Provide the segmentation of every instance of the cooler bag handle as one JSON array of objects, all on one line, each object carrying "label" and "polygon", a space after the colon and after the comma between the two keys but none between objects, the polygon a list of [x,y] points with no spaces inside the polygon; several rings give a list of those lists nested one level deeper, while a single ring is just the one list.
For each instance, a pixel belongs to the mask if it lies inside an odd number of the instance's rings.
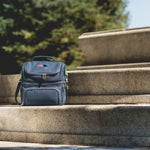
[{"label": "cooler bag handle", "polygon": [[34,56],[33,58],[32,56],[32,61],[34,61],[36,59],[43,58],[47,58],[52,59],[53,63],[55,60],[53,57],[49,56]]}]

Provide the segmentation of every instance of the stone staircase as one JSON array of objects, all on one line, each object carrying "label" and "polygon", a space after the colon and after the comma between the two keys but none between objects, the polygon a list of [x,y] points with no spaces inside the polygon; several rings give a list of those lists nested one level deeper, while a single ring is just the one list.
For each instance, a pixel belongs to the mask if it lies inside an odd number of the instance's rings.
[{"label": "stone staircase", "polygon": [[[85,64],[92,66],[87,66],[79,67],[77,71],[68,71],[69,83],[69,94],[67,104],[63,106],[23,106],[23,107],[15,105],[14,95],[20,75],[0,76],[0,141],[22,142],[31,143],[56,144],[64,144],[70,146],[66,148],[74,149],[73,145],[82,145],[85,150],[86,149],[119,149],[142,149],[150,146],[150,69],[148,59],[150,60],[150,42],[148,42],[148,37],[150,37],[150,28],[146,28],[142,29],[138,29],[106,32],[100,32],[84,34],[79,37],[79,44],[85,55]],[[99,59],[92,61],[92,52],[102,56]],[[125,56],[125,48],[130,57]],[[113,52],[110,51],[113,50],[117,55],[110,56]],[[135,50],[135,58],[132,59],[133,53]],[[120,57],[115,61],[112,57]],[[116,46],[117,42],[119,42],[119,46]],[[89,50],[90,55],[86,55]],[[77,147],[77,149],[81,149],[81,146]],[[84,147],[85,146],[94,146],[92,147]],[[101,148],[97,146],[105,147],[106,148]],[[103,56],[103,49],[105,54]],[[104,63],[108,61],[109,63]]]}]

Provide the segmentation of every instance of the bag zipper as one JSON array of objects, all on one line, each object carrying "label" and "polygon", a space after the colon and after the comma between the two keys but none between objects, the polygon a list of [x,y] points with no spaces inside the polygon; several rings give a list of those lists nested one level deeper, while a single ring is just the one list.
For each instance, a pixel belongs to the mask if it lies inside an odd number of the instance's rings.
[{"label": "bag zipper", "polygon": [[34,86],[41,87],[42,86],[43,87],[57,85],[64,84],[65,88],[66,86],[66,82],[61,83],[63,82],[59,83],[44,83],[38,82],[40,83],[32,83],[34,84],[30,83],[22,83],[22,86],[33,87]]}]

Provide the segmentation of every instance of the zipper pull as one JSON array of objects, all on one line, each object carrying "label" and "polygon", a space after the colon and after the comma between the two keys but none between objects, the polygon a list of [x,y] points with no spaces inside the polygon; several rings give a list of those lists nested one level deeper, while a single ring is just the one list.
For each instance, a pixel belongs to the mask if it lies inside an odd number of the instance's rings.
[{"label": "zipper pull", "polygon": [[46,74],[44,72],[41,76],[44,81],[46,78]]}]

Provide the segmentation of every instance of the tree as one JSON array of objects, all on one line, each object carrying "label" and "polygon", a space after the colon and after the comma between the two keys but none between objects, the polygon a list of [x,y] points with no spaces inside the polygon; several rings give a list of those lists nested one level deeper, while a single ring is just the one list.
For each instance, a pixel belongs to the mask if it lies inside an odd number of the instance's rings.
[{"label": "tree", "polygon": [[69,69],[81,65],[83,59],[83,55],[81,51],[78,46],[77,42],[78,36],[85,32],[97,31],[102,30],[123,28],[127,26],[127,18],[128,14],[124,12],[127,2],[124,0],[116,0],[114,3],[114,0],[43,0],[1,0],[0,11],[0,37],[1,41],[0,46],[0,60],[2,65],[6,61],[7,64],[8,58],[3,60],[4,56],[10,55],[9,56],[13,63],[9,63],[8,68],[0,66],[0,71],[4,74],[14,73],[18,73],[21,65],[24,61],[28,61],[32,56],[37,55],[47,55],[54,56],[57,61],[65,62]]}]

